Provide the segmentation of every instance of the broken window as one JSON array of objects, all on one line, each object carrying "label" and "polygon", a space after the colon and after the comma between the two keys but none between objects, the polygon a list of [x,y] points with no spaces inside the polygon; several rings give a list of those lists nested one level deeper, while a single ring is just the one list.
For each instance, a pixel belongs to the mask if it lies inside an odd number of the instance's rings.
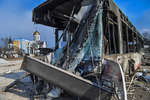
[{"label": "broken window", "polygon": [[142,47],[142,43],[143,45],[142,41],[143,42],[140,36],[138,34],[137,39],[137,52],[141,52],[140,51]]},{"label": "broken window", "polygon": [[[62,48],[66,45],[67,39],[67,34],[62,31],[64,30],[59,29],[55,29],[55,50],[60,49],[58,48]],[[71,36],[71,38],[72,38],[72,37]]]},{"label": "broken window", "polygon": [[114,25],[113,24],[109,24],[109,33],[110,35],[109,34],[110,38],[109,36],[110,40],[109,44],[110,42],[110,46],[111,50],[110,48],[110,54],[115,54],[116,50],[116,43],[114,35]]},{"label": "broken window", "polygon": [[134,42],[133,33],[131,29],[129,29],[128,32],[128,40],[129,52],[134,52]]},{"label": "broken window", "polygon": [[[117,18],[114,14],[110,12],[108,15],[105,15],[109,17],[103,19],[105,20],[103,21],[104,25],[104,51],[106,52],[104,52],[106,55],[111,54],[115,54],[119,53],[120,49],[119,48],[119,44],[118,39],[119,41],[118,27],[117,22]],[[105,24],[106,23],[108,24]]]},{"label": "broken window", "polygon": [[123,43],[123,53],[128,53],[128,43],[127,34],[128,36],[127,32],[127,30],[126,26],[127,28],[126,24],[122,22],[122,31]]},{"label": "broken window", "polygon": [[137,37],[137,33],[134,33],[134,52],[137,52],[138,51],[137,46],[137,40],[138,42]]},{"label": "broken window", "polygon": [[139,52],[143,47],[143,41],[140,36],[139,38],[138,36],[138,42],[139,40],[138,47]]},{"label": "broken window", "polygon": [[119,37],[118,26],[116,23],[114,26],[115,31],[114,34],[115,32],[114,37],[115,35],[115,39],[116,43],[115,41],[116,45],[116,53],[120,53],[120,44],[119,46],[120,42],[118,41],[120,41]]}]

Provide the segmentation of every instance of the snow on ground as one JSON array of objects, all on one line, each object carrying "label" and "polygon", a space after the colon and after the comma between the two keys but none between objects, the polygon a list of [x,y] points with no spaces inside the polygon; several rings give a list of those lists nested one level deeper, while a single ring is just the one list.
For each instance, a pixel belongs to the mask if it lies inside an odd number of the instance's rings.
[{"label": "snow on ground", "polygon": [[0,64],[8,64],[9,62],[1,58],[0,59]]},{"label": "snow on ground", "polygon": [[[27,94],[23,88],[20,89],[20,86],[17,86],[16,86],[8,92],[2,92],[3,88],[7,86],[11,83],[15,81],[17,79],[26,72],[22,71],[24,70],[20,70],[21,64],[22,64],[22,60],[9,61],[3,60],[5,59],[0,59],[0,100],[29,100],[29,98]],[[21,86],[22,87],[23,87],[25,86]]]},{"label": "snow on ground", "polygon": [[20,69],[22,63],[22,60],[11,61],[7,61],[3,59],[0,59],[0,61],[5,61],[2,63],[0,62],[0,75],[4,74],[5,73],[9,73],[13,72],[17,70],[21,70]]}]

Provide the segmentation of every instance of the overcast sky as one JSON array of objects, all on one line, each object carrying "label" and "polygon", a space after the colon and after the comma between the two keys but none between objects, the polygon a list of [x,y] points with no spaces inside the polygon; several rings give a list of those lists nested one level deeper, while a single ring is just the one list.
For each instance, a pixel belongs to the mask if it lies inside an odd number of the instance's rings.
[{"label": "overcast sky", "polygon": [[[50,33],[54,30],[50,28],[42,25],[34,25],[34,23],[32,21],[32,12],[33,8],[34,8],[46,0],[0,0],[0,38],[2,37],[6,37],[10,36],[14,39],[15,38],[23,38],[31,40],[32,38],[32,33],[35,31],[36,27],[41,34],[41,39],[44,40],[48,41],[50,47],[50,44],[51,46],[53,42],[52,37],[55,37]],[[150,0],[114,0],[121,9],[129,18],[137,28],[140,32],[146,31],[150,32]]]}]

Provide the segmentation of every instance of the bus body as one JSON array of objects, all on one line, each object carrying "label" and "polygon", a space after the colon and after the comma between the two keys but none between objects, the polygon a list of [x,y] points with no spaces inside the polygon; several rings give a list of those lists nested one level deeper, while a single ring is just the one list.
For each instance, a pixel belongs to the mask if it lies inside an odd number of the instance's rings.
[{"label": "bus body", "polygon": [[[104,10],[103,23],[104,36],[107,40],[108,41],[104,40],[104,41],[108,42],[109,47],[105,47],[108,48],[103,51],[105,51],[104,54],[105,55],[104,58],[107,58],[115,61],[120,63],[122,65],[124,72],[127,72],[128,74],[129,68],[130,67],[134,67],[134,70],[138,69],[140,67],[141,63],[142,56],[140,51],[143,46],[143,38],[140,34],[132,24],[129,20],[128,17],[123,14],[123,13],[112,0],[110,0],[107,4],[107,10]],[[134,66],[129,66],[130,64],[129,65],[130,60],[133,60],[134,62]],[[111,38],[112,37],[114,38]],[[112,42],[109,42],[110,41]],[[116,52],[113,52],[114,51]]]},{"label": "bus body", "polygon": [[[142,55],[141,56],[140,50],[143,46],[143,38],[129,20],[119,8],[112,0],[47,0],[46,2],[40,5],[34,9],[33,14],[33,21],[37,24],[41,24],[55,28],[55,43],[54,56],[49,63],[62,69],[86,79],[98,85],[102,84],[102,80],[104,80],[103,83],[109,86],[109,80],[112,84],[115,83],[119,87],[123,88],[123,80],[126,75],[133,76],[137,69],[140,68]],[[126,100],[125,98],[125,90],[120,90],[124,92],[123,96],[120,91],[120,95],[117,97],[124,97],[122,99]],[[59,47],[60,43],[64,43],[63,48]],[[125,76],[121,75],[122,71]],[[95,74],[99,79],[95,78]],[[121,69],[118,67],[121,66]]]},{"label": "bus body", "polygon": [[[110,59],[116,62],[120,62],[125,72],[128,71],[129,60],[132,60],[134,63],[134,68],[135,70],[140,67],[141,62],[141,58],[140,49],[143,48],[143,38],[140,34],[136,29],[134,25],[129,21],[128,17],[124,15],[124,14],[114,2],[113,0],[99,0],[99,2],[102,2],[101,8],[101,16],[102,18],[99,23],[101,24],[100,29],[101,34],[103,37],[102,47],[103,49],[100,55],[104,58]],[[34,9],[33,14],[33,21],[38,24],[41,24],[49,26],[56,28],[56,33],[55,31],[56,37],[56,43],[54,44],[59,44],[58,41],[58,37],[59,35],[58,30],[64,31],[66,32],[65,28],[66,29],[68,22],[71,18],[72,9],[74,12],[72,16],[73,20],[71,20],[69,28],[70,33],[71,33],[70,37],[73,38],[75,31],[79,30],[78,25],[82,23],[82,20],[84,20],[86,14],[89,13],[87,9],[91,9],[90,8],[89,6],[94,5],[98,1],[90,0],[78,0],[76,1],[72,0],[66,1],[68,0],[62,0],[59,2],[51,0],[47,0],[47,1],[36,8]],[[56,48],[58,48],[58,45],[56,45]],[[80,38],[78,37],[80,36],[76,37],[75,38]],[[66,36],[66,33],[65,35],[62,36]],[[77,6],[72,6],[75,5]],[[94,29],[97,30],[99,29]]]}]

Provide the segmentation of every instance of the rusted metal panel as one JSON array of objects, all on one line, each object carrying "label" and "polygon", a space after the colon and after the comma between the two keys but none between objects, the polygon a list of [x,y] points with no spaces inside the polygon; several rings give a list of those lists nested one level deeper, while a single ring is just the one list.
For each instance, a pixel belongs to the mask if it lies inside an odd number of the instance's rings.
[{"label": "rusted metal panel", "polygon": [[33,20],[32,18],[33,22],[34,22],[38,24],[41,24],[49,26],[59,28],[63,28],[63,30],[66,26],[67,22],[69,19],[70,13],[71,15],[72,10],[75,5],[78,6],[78,10],[77,8],[75,13],[77,13],[79,8],[80,8],[81,3],[79,3],[83,0],[48,0],[42,4],[34,9],[33,12]]},{"label": "rusted metal panel", "polygon": [[[54,66],[46,63],[34,58],[29,57],[25,57],[21,68],[27,71],[44,79],[49,82],[54,84],[55,85],[60,87],[65,90],[78,96],[84,98],[91,100],[97,100],[99,97],[100,94],[102,97],[106,97],[101,95],[112,95],[107,92],[112,92],[104,88],[99,86],[99,87],[96,86],[91,82],[73,74],[68,72],[64,70]],[[100,90],[103,94],[101,94],[99,92]]]},{"label": "rusted metal panel", "polygon": [[117,54],[105,56],[103,57],[106,59],[113,60],[111,61],[117,62],[121,65],[123,69],[126,74],[128,73],[128,69],[130,68],[129,63],[128,61],[132,59],[133,60],[135,61],[134,65],[134,69],[137,70],[139,68],[140,68],[142,61],[141,62],[142,56],[140,53],[128,53],[126,54]]}]

